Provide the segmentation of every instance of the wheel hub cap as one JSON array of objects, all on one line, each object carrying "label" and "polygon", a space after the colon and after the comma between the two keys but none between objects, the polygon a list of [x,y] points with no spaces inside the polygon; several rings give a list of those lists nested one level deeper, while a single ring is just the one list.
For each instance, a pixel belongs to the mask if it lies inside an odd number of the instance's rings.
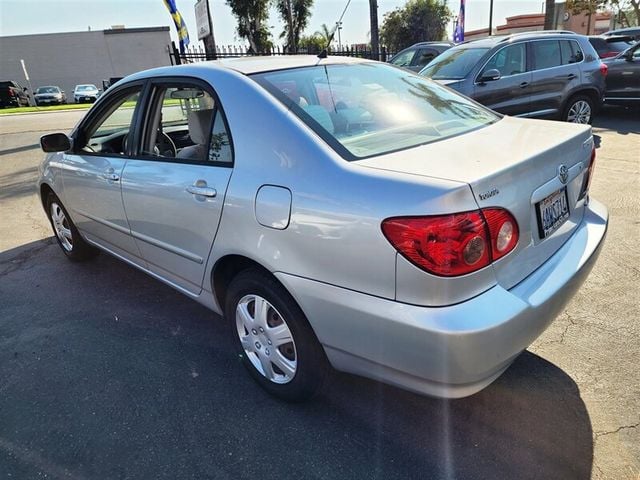
[{"label": "wheel hub cap", "polygon": [[276,309],[265,299],[257,295],[245,295],[238,303],[236,310],[236,329],[243,349],[246,356],[259,373],[272,382],[279,384],[285,384],[293,380],[297,369],[297,353],[292,334],[284,319]]},{"label": "wheel hub cap", "polygon": [[68,221],[60,205],[55,202],[51,204],[50,210],[51,218],[55,233],[62,246],[66,251],[71,252],[73,248],[73,238]]}]

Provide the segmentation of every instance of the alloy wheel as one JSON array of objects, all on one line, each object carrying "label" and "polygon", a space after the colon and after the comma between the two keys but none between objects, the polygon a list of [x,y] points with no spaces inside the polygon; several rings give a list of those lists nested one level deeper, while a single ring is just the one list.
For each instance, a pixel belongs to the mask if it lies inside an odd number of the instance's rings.
[{"label": "alloy wheel", "polygon": [[591,118],[591,107],[587,101],[583,100],[579,100],[572,105],[568,112],[567,117],[567,121],[573,123],[588,124]]}]

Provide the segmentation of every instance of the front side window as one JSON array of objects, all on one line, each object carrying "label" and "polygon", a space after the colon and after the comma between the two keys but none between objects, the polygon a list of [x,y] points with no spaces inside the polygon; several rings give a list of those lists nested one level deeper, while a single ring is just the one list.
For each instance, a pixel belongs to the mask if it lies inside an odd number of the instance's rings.
[{"label": "front side window", "polygon": [[430,49],[422,49],[418,50],[415,63],[417,66],[424,67],[435,58],[439,54],[436,50],[428,48]]},{"label": "front side window", "polygon": [[419,74],[435,80],[457,80],[465,78],[487,52],[489,48],[452,48],[441,54],[425,67]]},{"label": "front side window", "polygon": [[201,162],[217,162],[232,163],[232,157],[230,140],[222,112],[213,96],[200,86],[185,85],[169,85],[156,88],[148,119],[145,138],[143,142],[142,155],[154,157],[175,158],[186,161]]},{"label": "front side window", "polygon": [[345,158],[351,160],[387,153],[441,140],[485,126],[496,121],[500,118],[493,112],[435,83],[405,71],[387,65],[374,63],[319,66],[277,71],[253,75],[254,79],[290,108],[303,121],[314,130]]},{"label": "front side window", "polygon": [[136,87],[122,93],[117,96],[117,100],[113,101],[95,123],[91,124],[81,137],[85,140],[78,147],[83,151],[89,153],[114,154],[121,155],[125,154],[132,127],[132,122],[137,105],[140,97],[141,87]]},{"label": "front side window", "polygon": [[560,49],[560,44],[558,40],[544,40],[542,41],[535,41],[531,42],[534,63],[533,64],[534,71],[535,70],[550,68],[562,65]]},{"label": "front side window", "polygon": [[524,43],[520,43],[505,47],[498,51],[487,63],[483,69],[483,73],[493,69],[498,70],[502,77],[519,74],[526,72],[526,47]]}]

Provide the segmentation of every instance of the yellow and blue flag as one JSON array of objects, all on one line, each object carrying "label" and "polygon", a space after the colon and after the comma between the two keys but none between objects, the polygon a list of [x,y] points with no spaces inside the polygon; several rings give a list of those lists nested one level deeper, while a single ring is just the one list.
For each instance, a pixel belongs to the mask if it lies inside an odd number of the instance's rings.
[{"label": "yellow and blue flag", "polygon": [[170,13],[175,25],[177,32],[179,41],[180,51],[183,54],[185,50],[185,47],[190,44],[188,31],[186,25],[182,16],[177,9],[176,5],[175,0],[163,0],[166,6]]}]

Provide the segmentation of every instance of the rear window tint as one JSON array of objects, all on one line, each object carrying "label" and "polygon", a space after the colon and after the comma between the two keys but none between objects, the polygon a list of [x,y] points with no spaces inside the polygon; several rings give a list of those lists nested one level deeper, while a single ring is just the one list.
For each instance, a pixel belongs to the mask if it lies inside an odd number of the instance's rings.
[{"label": "rear window tint", "polygon": [[544,40],[542,41],[535,41],[531,42],[531,45],[533,53],[533,64],[535,70],[550,68],[562,65],[561,53],[560,50],[560,42],[557,40]]}]

